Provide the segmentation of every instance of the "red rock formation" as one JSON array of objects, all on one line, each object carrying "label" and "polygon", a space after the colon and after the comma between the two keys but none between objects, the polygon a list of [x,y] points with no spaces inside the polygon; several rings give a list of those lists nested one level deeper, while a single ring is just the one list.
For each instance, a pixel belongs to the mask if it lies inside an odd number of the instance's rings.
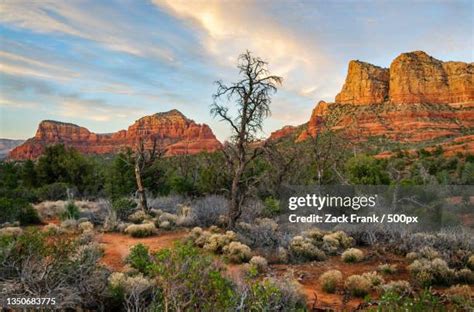
[{"label": "red rock formation", "polygon": [[269,139],[270,140],[278,140],[282,138],[285,138],[289,136],[294,134],[298,129],[299,128],[289,125],[288,126],[284,126],[284,127],[271,133]]},{"label": "red rock formation", "polygon": [[35,136],[11,151],[9,155],[10,159],[32,159],[38,157],[47,145],[62,143],[75,148],[84,154],[109,154],[116,153],[128,147],[133,149],[139,140],[143,138],[146,147],[151,148],[155,138],[158,145],[165,149],[167,155],[194,154],[204,151],[213,152],[222,146],[207,125],[197,124],[176,110],[163,113],[158,113],[150,116],[146,116],[138,120],[126,130],[122,130],[111,134],[98,134],[91,132],[87,129],[73,124],[54,121],[41,121]]},{"label": "red rock formation", "polygon": [[388,69],[383,68],[367,63],[354,60],[350,61],[346,80],[340,93],[336,96],[335,100],[337,103],[350,104],[359,104],[361,105],[383,103],[388,97],[389,83],[389,73]]},{"label": "red rock formation", "polygon": [[[389,70],[358,61],[351,61],[345,83],[341,91],[336,97],[336,103],[319,102],[314,109],[306,128],[297,137],[297,141],[302,141],[310,136],[314,136],[324,128],[329,128],[334,131],[338,131],[352,141],[364,141],[372,137],[384,138],[401,143],[410,143],[442,139],[447,141],[442,144],[452,153],[457,151],[474,153],[474,147],[466,133],[471,133],[474,128],[474,91],[473,64],[458,62],[442,62],[429,56],[423,52],[417,51],[402,54],[393,61]],[[464,138],[463,143],[454,141],[460,137]]]},{"label": "red rock formation", "polygon": [[432,57],[421,51],[401,54],[392,63],[390,67],[390,102],[401,104],[424,103],[436,104],[441,103],[458,103],[472,101],[474,98],[474,63],[450,62],[443,62]]}]

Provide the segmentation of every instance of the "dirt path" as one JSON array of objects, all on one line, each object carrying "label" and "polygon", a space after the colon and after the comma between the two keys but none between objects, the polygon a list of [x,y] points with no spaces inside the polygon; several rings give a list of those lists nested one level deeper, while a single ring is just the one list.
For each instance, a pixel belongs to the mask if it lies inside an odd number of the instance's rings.
[{"label": "dirt path", "polygon": [[98,242],[104,245],[104,255],[101,262],[110,268],[116,271],[121,271],[125,265],[124,261],[128,254],[131,247],[139,243],[141,243],[149,247],[150,251],[156,251],[165,248],[172,247],[175,242],[187,236],[188,232],[183,230],[182,231],[170,232],[166,232],[156,236],[141,238],[135,238],[119,233],[103,233],[98,236]]}]

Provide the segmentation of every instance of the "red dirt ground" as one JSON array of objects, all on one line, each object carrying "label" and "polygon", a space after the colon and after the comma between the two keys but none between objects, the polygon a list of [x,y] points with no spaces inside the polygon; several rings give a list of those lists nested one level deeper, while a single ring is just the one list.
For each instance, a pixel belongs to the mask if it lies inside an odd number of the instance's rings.
[{"label": "red dirt ground", "polygon": [[157,236],[142,238],[135,238],[119,233],[104,233],[98,235],[98,242],[104,245],[104,255],[101,261],[103,264],[116,271],[122,271],[125,265],[124,260],[127,256],[131,247],[139,243],[141,243],[149,247],[151,251],[155,251],[173,246],[174,242],[184,238],[189,232],[182,230],[181,231],[171,232],[165,232]]},{"label": "red dirt ground", "polygon": [[[344,298],[343,292],[337,292],[334,294],[328,294],[323,291],[318,281],[319,277],[325,272],[332,269],[340,270],[342,272],[344,279],[355,274],[360,274],[377,270],[378,265],[386,263],[395,264],[398,266],[398,272],[393,275],[383,275],[385,281],[398,280],[409,280],[409,275],[406,269],[407,262],[405,258],[386,252],[376,253],[367,249],[361,248],[366,255],[366,260],[359,263],[348,264],[343,262],[339,256],[332,257],[325,261],[290,265],[272,265],[270,269],[280,276],[292,271],[294,276],[300,283],[308,299],[308,304],[309,308],[328,309],[332,311],[354,311],[363,301],[363,299],[355,298]],[[377,293],[372,293],[370,296],[375,297]]]}]

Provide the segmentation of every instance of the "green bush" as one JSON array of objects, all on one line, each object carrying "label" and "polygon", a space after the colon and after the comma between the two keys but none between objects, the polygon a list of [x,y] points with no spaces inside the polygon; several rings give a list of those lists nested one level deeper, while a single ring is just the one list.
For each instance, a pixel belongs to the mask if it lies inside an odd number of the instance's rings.
[{"label": "green bush", "polygon": [[266,197],[264,201],[264,209],[263,214],[268,217],[271,217],[277,215],[281,212],[279,200],[276,199],[272,197]]},{"label": "green bush", "polygon": [[147,247],[141,243],[136,245],[131,248],[129,256],[127,257],[127,261],[131,266],[131,267],[136,269],[140,272],[144,274],[148,274],[149,268],[152,262],[151,263],[151,258],[150,256],[148,247]]},{"label": "green bush", "polygon": [[52,200],[53,201],[59,200],[63,200],[67,199],[67,196],[68,184],[60,182],[55,182],[57,183],[47,184],[42,186],[36,190],[37,196],[40,201]]},{"label": "green bush", "polygon": [[24,200],[19,198],[15,199],[7,198],[0,198],[0,223],[11,222],[19,221],[21,225],[36,224],[42,223],[36,210],[28,203]]},{"label": "green bush", "polygon": [[80,212],[78,207],[71,201],[70,201],[66,204],[65,209],[65,211],[60,215],[60,219],[62,220],[71,219],[75,219],[75,220],[79,219],[80,215]]},{"label": "green bush", "polygon": [[395,292],[390,292],[384,293],[381,297],[379,301],[378,311],[409,311],[413,312],[436,311],[446,311],[446,309],[442,303],[440,302],[439,298],[432,294],[429,290],[425,289],[425,290],[418,294],[413,297],[409,297],[401,295]]},{"label": "green bush", "polygon": [[151,271],[156,277],[158,288],[162,290],[159,297],[155,300],[154,305],[158,311],[163,307],[163,303],[167,302],[172,311],[182,311],[192,307],[194,311],[229,311],[237,304],[236,300],[237,294],[231,281],[223,277],[221,268],[217,267],[211,257],[200,254],[198,249],[188,244],[177,244],[174,248],[161,250],[155,254],[155,261],[151,267]]},{"label": "green bush", "polygon": [[128,198],[124,197],[122,197],[112,201],[112,208],[116,213],[117,217],[122,220],[126,220],[131,213],[136,209],[136,203],[132,200]]}]

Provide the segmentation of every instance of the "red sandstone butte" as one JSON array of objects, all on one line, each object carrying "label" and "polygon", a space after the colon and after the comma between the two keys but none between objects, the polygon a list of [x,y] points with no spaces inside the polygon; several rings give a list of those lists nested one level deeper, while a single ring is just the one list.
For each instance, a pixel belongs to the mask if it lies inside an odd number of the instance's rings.
[{"label": "red sandstone butte", "polygon": [[127,148],[134,149],[139,141],[143,139],[146,147],[151,148],[152,142],[156,139],[157,145],[165,149],[166,155],[195,154],[201,152],[212,152],[221,148],[221,144],[216,138],[209,126],[202,124],[198,124],[187,118],[177,110],[142,117],[125,130],[109,134],[96,134],[83,127],[78,126],[74,124],[48,120],[40,122],[35,136],[11,151],[9,155],[9,159],[33,159],[39,157],[46,146],[54,144],[64,144],[75,148],[85,154],[115,154]]},{"label": "red sandstone butte", "polygon": [[[323,127],[340,132],[352,141],[364,141],[371,137],[382,137],[402,143],[413,143],[439,139],[448,139],[442,145],[452,154],[456,152],[474,153],[474,147],[472,143],[472,136],[465,136],[474,129],[474,63],[452,62],[442,62],[420,51],[400,54],[392,63],[389,70],[359,61],[350,61],[346,79],[341,91],[336,97],[334,103],[319,102],[315,107],[305,129],[297,135],[297,141],[301,141],[320,132]],[[456,140],[463,137],[462,144]]]}]

